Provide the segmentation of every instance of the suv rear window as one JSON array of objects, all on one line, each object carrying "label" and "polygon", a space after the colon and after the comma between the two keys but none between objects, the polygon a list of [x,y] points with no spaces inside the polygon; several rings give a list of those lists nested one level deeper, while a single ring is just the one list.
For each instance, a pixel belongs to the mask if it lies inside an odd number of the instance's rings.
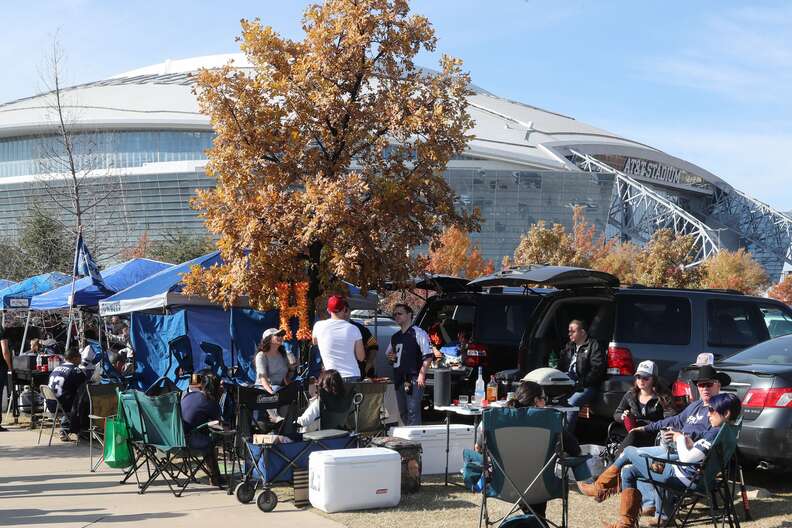
[{"label": "suv rear window", "polygon": [[616,331],[616,340],[630,343],[675,345],[686,345],[690,343],[691,327],[691,307],[688,299],[679,297],[669,297],[633,295],[620,295],[617,299],[618,305]]},{"label": "suv rear window", "polygon": [[708,319],[708,345],[713,346],[736,347],[746,347],[769,339],[770,335],[763,315],[756,303],[741,301],[732,301],[716,299],[708,301],[707,305]]}]

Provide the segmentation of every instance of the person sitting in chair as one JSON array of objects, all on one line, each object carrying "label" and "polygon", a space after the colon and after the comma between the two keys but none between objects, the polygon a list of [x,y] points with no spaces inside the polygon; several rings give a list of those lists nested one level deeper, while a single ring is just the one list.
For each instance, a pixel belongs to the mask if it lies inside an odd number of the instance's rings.
[{"label": "person sitting in chair", "polygon": [[[69,441],[70,425],[70,412],[80,389],[86,382],[86,378],[85,374],[79,367],[81,360],[81,356],[79,352],[76,348],[71,348],[66,353],[64,357],[65,363],[55,368],[50,375],[48,385],[54,392],[64,412],[61,422],[60,441]],[[48,403],[49,412],[55,412],[55,409]]]},{"label": "person sitting in chair", "polygon": [[[663,436],[670,438],[674,432],[680,432],[694,442],[706,435],[711,428],[711,424],[709,420],[709,410],[710,400],[720,393],[720,387],[730,385],[731,379],[726,373],[717,372],[712,365],[704,365],[699,368],[696,378],[692,380],[697,386],[701,398],[692,402],[679,414],[633,429],[638,432],[644,431],[655,434],[663,430]],[[618,492],[618,486],[620,471],[629,462],[626,457],[627,449],[592,484],[584,483],[578,483],[578,487],[583,494],[594,497],[596,501],[600,502]],[[662,446],[637,448],[640,452],[655,456],[661,456],[667,453],[666,447]],[[659,515],[655,506],[650,506],[650,501],[646,501],[644,514],[649,515]],[[641,491],[636,494],[640,497]]]},{"label": "person sitting in chair", "polygon": [[[530,381],[523,381],[517,389],[513,398],[507,402],[508,407],[518,408],[533,407],[544,408],[546,400],[542,387],[537,383]],[[580,456],[581,450],[578,441],[569,431],[563,430],[561,439],[565,454],[573,456]],[[590,478],[590,474],[586,465],[582,464],[573,468],[576,480],[584,480]],[[530,504],[530,508],[538,516],[545,518],[547,503]],[[484,440],[484,433],[483,428],[479,428],[476,438],[475,450],[481,453]],[[521,507],[526,514],[529,510],[522,503]]]},{"label": "person sitting in chair", "polygon": [[181,400],[182,419],[189,448],[197,450],[207,450],[208,454],[206,458],[208,466],[210,481],[212,485],[220,485],[219,468],[212,443],[212,439],[206,427],[199,427],[211,422],[220,420],[220,407],[218,403],[220,397],[221,387],[219,380],[207,370],[192,375],[191,385],[200,387],[199,389],[187,393]]},{"label": "person sitting in chair", "polygon": [[317,395],[312,398],[308,406],[301,416],[297,418],[297,424],[302,428],[302,432],[308,432],[320,430],[321,418],[321,407],[320,398],[341,398],[345,394],[343,381],[339,372],[333,369],[329,369],[322,372],[317,382]]},{"label": "person sitting in chair", "polygon": [[[634,387],[625,393],[614,414],[614,421],[624,425],[629,432],[618,447],[617,456],[628,446],[645,447],[654,445],[656,434],[635,428],[658,421],[676,414],[672,406],[670,394],[660,385],[657,374],[657,366],[653,361],[647,360],[640,363],[636,369]],[[628,430],[627,426],[628,422],[632,424]]]},{"label": "person sitting in chair", "polygon": [[[680,489],[689,486],[699,471],[699,467],[687,465],[682,466],[668,463],[661,466],[655,463],[648,467],[640,449],[633,447],[628,447],[614,465],[621,468],[622,494],[620,512],[620,517],[607,528],[630,528],[637,526],[642,497],[637,485],[639,478],[649,479],[651,470],[651,479],[659,483],[677,484]],[[688,464],[703,462],[722,426],[726,422],[734,423],[741,413],[741,404],[738,397],[730,393],[723,393],[712,397],[707,408],[710,428],[695,441],[690,436],[678,431],[671,432],[669,436],[677,452],[668,456]],[[653,489],[655,506],[659,513],[660,499]],[[669,512],[661,512],[656,525],[660,525],[666,520],[662,517]]]}]

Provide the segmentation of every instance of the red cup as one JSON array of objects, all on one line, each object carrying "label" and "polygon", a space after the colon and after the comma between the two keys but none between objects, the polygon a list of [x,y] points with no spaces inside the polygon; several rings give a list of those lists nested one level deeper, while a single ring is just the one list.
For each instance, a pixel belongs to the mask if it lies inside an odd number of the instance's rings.
[{"label": "red cup", "polygon": [[627,415],[623,417],[623,423],[627,432],[629,432],[634,428],[637,426],[637,422],[635,418],[630,414]]}]

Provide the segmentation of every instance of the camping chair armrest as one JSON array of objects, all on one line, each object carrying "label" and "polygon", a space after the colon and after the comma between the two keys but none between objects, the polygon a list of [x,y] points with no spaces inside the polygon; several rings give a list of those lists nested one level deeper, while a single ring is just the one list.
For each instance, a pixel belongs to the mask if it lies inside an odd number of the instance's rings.
[{"label": "camping chair armrest", "polygon": [[113,415],[102,416],[94,415],[89,415],[88,418],[94,420],[103,419],[107,419],[114,418],[118,415],[114,414],[111,414]]},{"label": "camping chair armrest", "polygon": [[651,463],[651,461],[666,463],[679,466],[688,466],[693,467],[701,465],[701,462],[684,462],[677,459],[672,459],[656,456],[646,453],[642,453],[639,455],[643,458],[647,459],[647,464]]},{"label": "camping chair armrest", "polygon": [[568,467],[574,467],[579,465],[583,463],[592,456],[587,454],[585,455],[574,456],[568,455],[563,455],[558,457],[557,461],[560,465]]},{"label": "camping chair armrest", "polygon": [[222,427],[219,420],[214,420],[201,424],[192,429],[195,431],[204,431],[210,432],[216,429],[218,425]]}]

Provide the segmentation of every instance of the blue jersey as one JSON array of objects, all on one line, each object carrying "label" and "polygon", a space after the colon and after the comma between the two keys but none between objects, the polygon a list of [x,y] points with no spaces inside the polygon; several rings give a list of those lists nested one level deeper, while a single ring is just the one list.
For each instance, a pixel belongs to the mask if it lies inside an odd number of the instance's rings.
[{"label": "blue jersey", "polygon": [[48,385],[54,392],[64,411],[69,412],[78,390],[86,381],[86,377],[83,371],[76,365],[67,362],[55,368],[50,375]]},{"label": "blue jersey", "polygon": [[702,437],[711,427],[708,417],[708,413],[709,407],[704,405],[703,400],[696,400],[690,404],[681,412],[678,415],[670,417],[649,424],[644,428],[648,432],[657,432],[666,427],[670,427],[676,431],[680,431],[695,441]]}]

